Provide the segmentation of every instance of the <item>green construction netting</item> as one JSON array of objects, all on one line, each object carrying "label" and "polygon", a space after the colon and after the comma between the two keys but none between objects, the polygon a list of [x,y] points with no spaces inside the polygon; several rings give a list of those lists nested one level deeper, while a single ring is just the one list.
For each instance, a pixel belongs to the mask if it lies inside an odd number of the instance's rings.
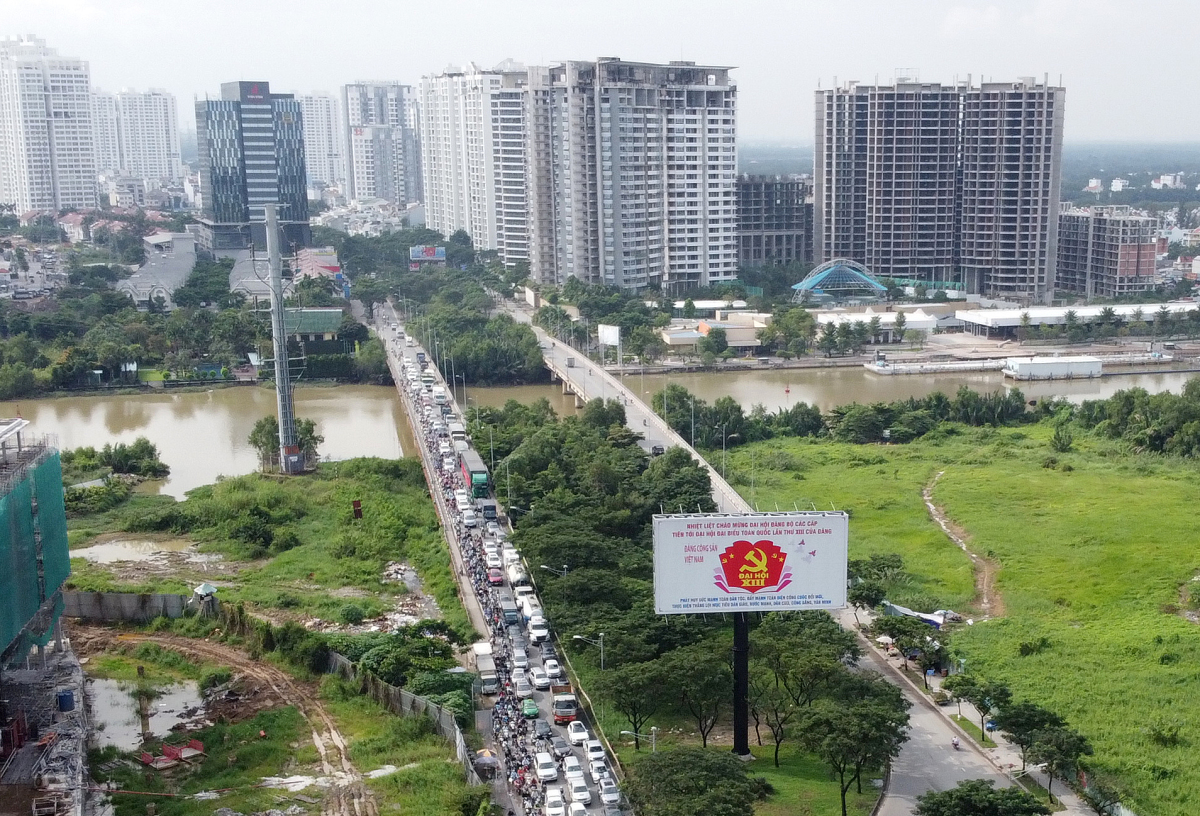
[{"label": "green construction netting", "polygon": [[39,524],[41,532],[46,592],[48,596],[62,586],[70,574],[70,562],[61,467],[59,456],[57,452],[35,470],[34,476],[39,506]]},{"label": "green construction netting", "polygon": [[[39,526],[42,534],[44,571],[46,582],[46,596],[50,595],[62,585],[70,570],[59,456],[55,453],[0,499],[0,653],[8,648],[26,624],[38,611],[42,599],[39,593],[36,563],[32,502],[35,484],[37,489]],[[37,640],[45,641],[45,634]]]}]

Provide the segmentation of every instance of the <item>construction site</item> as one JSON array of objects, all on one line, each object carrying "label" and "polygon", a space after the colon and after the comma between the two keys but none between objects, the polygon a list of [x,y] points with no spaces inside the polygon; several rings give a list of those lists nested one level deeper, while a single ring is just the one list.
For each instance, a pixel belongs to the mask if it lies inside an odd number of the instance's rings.
[{"label": "construction site", "polygon": [[88,727],[82,704],[83,678],[81,667],[63,637],[60,622],[63,609],[62,587],[70,572],[61,467],[54,438],[30,433],[26,419],[0,419],[0,815],[71,816],[83,813],[85,793],[85,755]]}]

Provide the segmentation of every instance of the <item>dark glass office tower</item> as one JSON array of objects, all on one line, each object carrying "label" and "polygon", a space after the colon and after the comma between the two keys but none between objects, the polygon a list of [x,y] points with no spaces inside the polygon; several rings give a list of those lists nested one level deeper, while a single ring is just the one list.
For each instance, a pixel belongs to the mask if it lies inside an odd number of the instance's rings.
[{"label": "dark glass office tower", "polygon": [[290,94],[271,94],[268,82],[235,82],[222,84],[220,100],[200,100],[195,104],[203,206],[199,239],[200,248],[208,251],[265,246],[264,204],[279,204],[279,220],[284,232],[285,251],[312,243],[308,218],[302,113],[299,102]]}]

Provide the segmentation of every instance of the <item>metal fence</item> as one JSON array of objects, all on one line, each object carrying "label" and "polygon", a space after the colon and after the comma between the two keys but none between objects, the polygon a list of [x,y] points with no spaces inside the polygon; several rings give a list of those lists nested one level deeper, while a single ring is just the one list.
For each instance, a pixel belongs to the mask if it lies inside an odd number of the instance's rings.
[{"label": "metal fence", "polygon": [[451,711],[428,700],[391,685],[368,672],[358,672],[352,662],[344,656],[331,651],[327,672],[360,683],[362,692],[397,716],[416,717],[421,716],[429,718],[439,734],[454,744],[458,761],[462,764],[468,785],[482,784],[473,764],[474,753],[467,744],[464,735]]}]

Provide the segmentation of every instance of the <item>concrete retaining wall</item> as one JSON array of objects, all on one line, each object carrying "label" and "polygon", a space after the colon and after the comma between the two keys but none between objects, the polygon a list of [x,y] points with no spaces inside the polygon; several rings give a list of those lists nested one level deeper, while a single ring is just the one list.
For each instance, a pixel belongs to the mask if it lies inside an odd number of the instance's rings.
[{"label": "concrete retaining wall", "polygon": [[180,594],[141,594],[131,593],[63,591],[65,617],[102,621],[148,622],[158,617],[179,618],[187,611],[196,611],[195,605],[189,606],[191,596]]}]

